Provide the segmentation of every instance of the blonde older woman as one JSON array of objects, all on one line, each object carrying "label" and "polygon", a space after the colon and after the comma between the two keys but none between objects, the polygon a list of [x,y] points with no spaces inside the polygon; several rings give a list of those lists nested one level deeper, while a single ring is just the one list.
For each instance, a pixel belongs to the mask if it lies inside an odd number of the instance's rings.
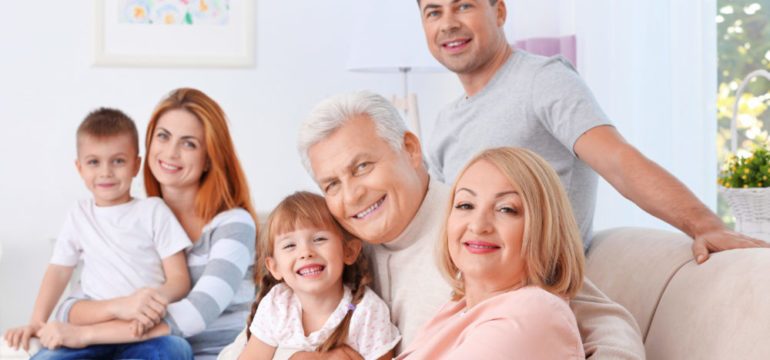
[{"label": "blonde older woman", "polygon": [[399,358],[417,359],[428,358],[457,359],[479,358],[566,359],[584,358],[582,343],[574,315],[568,305],[568,300],[574,296],[582,285],[584,257],[579,232],[566,194],[555,171],[541,158],[532,152],[521,148],[497,148],[480,153],[464,168],[453,188],[444,234],[439,245],[440,268],[454,289],[453,298],[422,329],[415,340]]}]

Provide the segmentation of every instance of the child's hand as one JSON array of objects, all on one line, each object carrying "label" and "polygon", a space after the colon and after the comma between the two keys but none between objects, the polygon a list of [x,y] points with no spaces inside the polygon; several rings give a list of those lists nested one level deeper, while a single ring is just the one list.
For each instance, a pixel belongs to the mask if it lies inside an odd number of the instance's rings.
[{"label": "child's hand", "polygon": [[151,288],[141,288],[131,295],[120,298],[118,306],[116,306],[113,312],[115,317],[122,320],[134,320],[139,322],[146,329],[150,329],[159,323],[165,315],[168,301],[164,296],[159,293],[157,289]]},{"label": "child's hand", "polygon": [[35,337],[40,329],[46,324],[42,323],[32,323],[28,325],[10,329],[5,332],[4,338],[8,345],[17,351],[21,345],[24,351],[29,351],[29,341],[31,337]]},{"label": "child's hand", "polygon": [[81,333],[81,327],[58,322],[49,322],[42,327],[38,332],[38,336],[43,346],[52,350],[64,346],[70,348],[82,348],[88,345],[86,340]]},{"label": "child's hand", "polygon": [[145,327],[142,323],[136,320],[132,320],[130,325],[129,327],[131,331],[133,336],[137,339],[141,339],[143,336],[150,328]]}]

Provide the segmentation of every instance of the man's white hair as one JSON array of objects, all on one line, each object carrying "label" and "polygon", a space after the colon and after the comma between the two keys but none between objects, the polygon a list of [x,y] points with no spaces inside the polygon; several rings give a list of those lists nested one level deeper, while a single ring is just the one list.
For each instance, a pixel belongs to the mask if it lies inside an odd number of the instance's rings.
[{"label": "man's white hair", "polygon": [[310,147],[324,140],[354,117],[364,115],[369,117],[374,124],[377,134],[395,150],[399,152],[403,147],[404,135],[407,130],[406,126],[397,109],[383,96],[367,91],[360,91],[351,93],[335,95],[322,101],[314,108],[309,116],[301,125],[298,140],[298,149],[304,166],[310,175],[314,177],[308,153]]}]

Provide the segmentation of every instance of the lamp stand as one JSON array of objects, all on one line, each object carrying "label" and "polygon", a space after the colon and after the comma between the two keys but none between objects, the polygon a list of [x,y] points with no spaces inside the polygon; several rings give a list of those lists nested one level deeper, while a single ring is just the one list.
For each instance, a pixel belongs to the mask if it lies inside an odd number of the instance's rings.
[{"label": "lamp stand", "polygon": [[394,95],[391,99],[391,101],[395,107],[401,111],[411,131],[419,138],[421,138],[421,129],[417,101],[417,96],[413,93],[409,93],[408,86],[408,74],[412,68],[406,67],[400,67],[398,71],[402,74],[403,84],[403,97],[398,97]]}]

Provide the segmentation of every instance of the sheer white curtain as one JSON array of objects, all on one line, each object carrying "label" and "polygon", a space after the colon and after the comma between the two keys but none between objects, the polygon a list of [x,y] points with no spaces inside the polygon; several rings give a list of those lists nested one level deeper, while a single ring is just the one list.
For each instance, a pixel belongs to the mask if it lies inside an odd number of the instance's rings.
[{"label": "sheer white curtain", "polygon": [[[716,207],[716,155],[715,146],[716,124],[715,109],[717,82],[716,77],[716,0],[688,1],[655,0],[637,1],[594,0],[508,0],[509,13],[506,30],[512,42],[529,38],[575,36],[577,45],[577,68],[592,90],[605,111],[625,138],[650,158],[675,175],[712,209]],[[640,210],[601,180],[595,222],[595,230],[618,226],[646,226],[668,228],[665,224]]]}]

